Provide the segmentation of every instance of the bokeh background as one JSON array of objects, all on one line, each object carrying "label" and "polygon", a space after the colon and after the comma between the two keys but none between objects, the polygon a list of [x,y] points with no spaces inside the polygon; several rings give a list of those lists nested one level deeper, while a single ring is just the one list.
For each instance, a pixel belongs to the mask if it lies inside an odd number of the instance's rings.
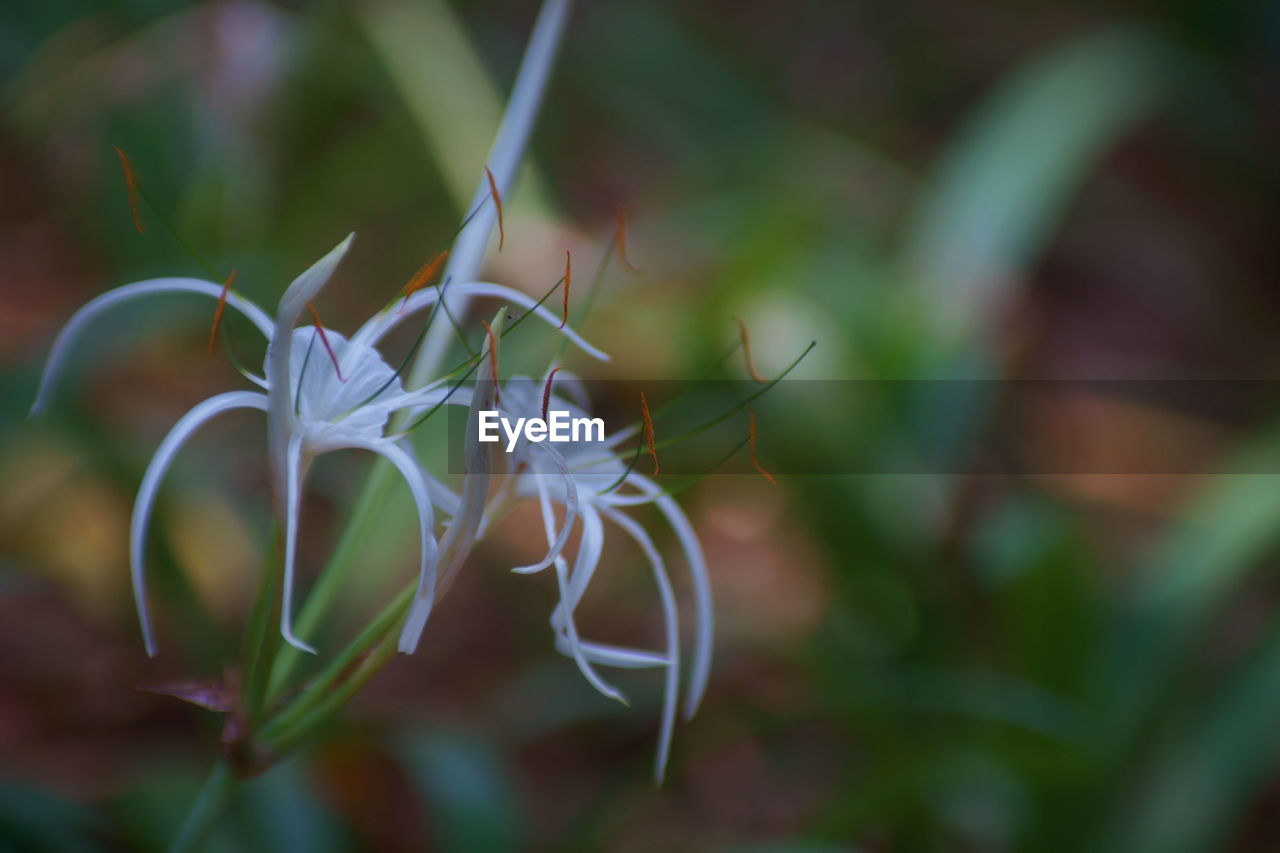
[{"label": "bokeh background", "polygon": [[[709,476],[681,494],[710,559],[719,620],[715,671],[702,713],[678,729],[666,784],[652,786],[659,679],[623,678],[636,703],[627,710],[596,695],[551,647],[552,579],[512,577],[503,569],[533,553],[534,516],[518,514],[486,542],[434,617],[419,655],[395,660],[315,747],[246,785],[214,842],[216,849],[1261,850],[1280,842],[1280,633],[1277,629],[1280,489],[1276,467],[1280,421],[1225,426],[1184,412],[1087,393],[1016,414],[979,395],[945,411],[901,401],[920,427],[959,422],[1015,433],[1028,454],[1021,470],[961,461],[938,475],[786,477],[787,468],[903,453],[902,419],[877,417],[852,393],[764,430],[761,455],[783,477]],[[1272,379],[1276,369],[1280,7],[1269,2],[1083,3],[597,0],[577,8],[521,184],[508,200],[508,245],[489,262],[491,277],[540,295],[559,275],[566,247],[587,271],[607,244],[619,204],[630,210],[630,255],[644,274],[609,273],[584,332],[616,356],[605,376],[682,378],[703,369],[748,320],[762,371],[774,374],[813,339],[819,345],[793,376],[811,379]],[[127,516],[144,464],[167,427],[195,401],[241,382],[225,358],[205,356],[209,305],[180,298],[122,309],[94,330],[47,419],[22,421],[55,329],[91,295],[141,277],[237,267],[243,292],[269,306],[295,274],[353,229],[360,239],[319,305],[328,325],[350,331],[449,239],[476,179],[537,4],[514,0],[289,3],[11,0],[0,14],[0,846],[22,850],[162,849],[216,750],[217,715],[143,688],[221,673],[251,602],[270,514],[261,423],[238,415],[202,433],[167,480],[152,544],[163,653],[154,663],[143,654],[127,585]],[[325,637],[332,648],[414,571],[415,537],[405,508],[391,504]],[[580,618],[592,636],[642,642],[658,630],[639,555],[613,549]],[[302,555],[310,578],[332,546],[368,460],[325,459],[313,476]],[[149,210],[135,234],[113,145],[120,145],[187,252]],[[1123,459],[1155,443],[1187,464],[1160,477],[1127,472]],[[1089,474],[1036,469],[1036,453],[1099,461]],[[244,325],[231,326],[248,359],[260,358]]]}]

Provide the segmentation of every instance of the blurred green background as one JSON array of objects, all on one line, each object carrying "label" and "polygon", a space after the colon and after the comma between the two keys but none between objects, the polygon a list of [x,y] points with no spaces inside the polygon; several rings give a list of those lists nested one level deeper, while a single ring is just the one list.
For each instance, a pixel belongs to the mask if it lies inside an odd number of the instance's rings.
[{"label": "blurred green background", "polygon": [[[977,461],[949,476],[708,477],[680,496],[706,547],[718,603],[717,658],[706,703],[677,733],[666,785],[651,785],[659,678],[623,678],[636,706],[624,710],[594,693],[550,644],[554,583],[502,571],[530,554],[534,515],[515,516],[479,549],[413,658],[397,657],[316,747],[245,786],[213,845],[218,849],[1265,850],[1280,843],[1280,631],[1276,626],[1280,488],[1275,476],[991,473]],[[559,276],[566,247],[588,271],[610,237],[618,204],[630,209],[630,253],[644,275],[610,274],[584,332],[616,357],[604,376],[677,378],[694,374],[735,336],[733,314],[749,321],[762,371],[774,374],[812,339],[820,344],[794,376],[819,379],[1273,378],[1276,368],[1280,6],[1268,2],[1076,3],[596,0],[577,7],[522,182],[508,200],[507,247],[490,261],[491,278],[540,295]],[[270,511],[261,423],[237,415],[197,438],[166,482],[153,542],[163,655],[146,660],[127,585],[127,516],[144,464],[167,427],[195,401],[241,382],[225,358],[204,356],[209,305],[180,298],[124,309],[93,330],[49,418],[22,422],[57,326],[94,293],[143,277],[204,273],[148,210],[134,233],[113,145],[128,150],[144,187],[193,250],[262,304],[351,229],[360,240],[319,306],[328,325],[349,332],[449,239],[478,173],[537,5],[513,0],[197,4],[13,0],[0,9],[0,260],[0,846],[22,850],[162,849],[216,749],[215,715],[139,688],[220,674],[249,607]],[[1005,422],[1031,451],[1093,459],[1157,444],[1188,456],[1187,471],[1276,470],[1280,424],[1226,431],[1183,414],[1089,397]],[[899,428],[850,396],[762,436],[763,458],[773,468],[904,452]],[[593,637],[642,641],[658,630],[638,556],[619,548],[580,619]],[[332,637],[346,635],[413,571],[416,539],[404,508],[389,516]],[[332,546],[368,460],[323,461],[313,480],[302,553],[309,578]],[[964,420],[985,428],[1007,415],[989,400],[967,399]],[[252,364],[248,326],[231,325]]]}]

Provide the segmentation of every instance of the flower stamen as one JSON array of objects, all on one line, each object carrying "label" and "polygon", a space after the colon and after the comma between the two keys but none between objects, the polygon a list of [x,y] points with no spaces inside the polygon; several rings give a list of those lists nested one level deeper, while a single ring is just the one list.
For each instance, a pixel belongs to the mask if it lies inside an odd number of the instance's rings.
[{"label": "flower stamen", "polygon": [[427,285],[435,276],[444,262],[449,257],[449,250],[444,250],[423,265],[414,275],[402,290],[404,298],[401,308],[403,310],[410,296]]},{"label": "flower stamen", "polygon": [[481,322],[485,330],[487,336],[489,347],[489,362],[491,377],[494,387],[494,395],[495,403],[500,403],[498,356],[497,339],[490,324],[482,320]]},{"label": "flower stamen", "polygon": [[208,355],[213,355],[215,348],[217,336],[224,313],[228,294],[237,276],[237,269],[233,267],[229,275],[225,280],[215,310],[214,318],[211,327],[207,350]]},{"label": "flower stamen", "polygon": [[314,304],[309,302],[306,306],[310,312],[315,327],[322,343],[328,355],[334,366],[339,381],[346,382],[346,379],[342,376],[339,361],[329,341],[324,328]]},{"label": "flower stamen", "polygon": [[769,380],[759,372],[755,364],[752,352],[750,333],[745,321],[741,317],[734,316],[735,320],[738,324],[746,368],[752,380],[760,384],[768,384]]},{"label": "flower stamen", "polygon": [[660,469],[658,460],[653,422],[645,395],[641,391],[640,396],[642,411],[644,436],[648,451],[653,461],[653,475],[657,475]]},{"label": "flower stamen", "polygon": [[626,240],[627,212],[626,207],[620,205],[618,209],[614,240],[617,250],[619,260],[623,267],[634,274],[642,274],[643,270],[633,265],[629,260],[627,256]]},{"label": "flower stamen", "polygon": [[541,412],[541,416],[544,421],[547,420],[549,404],[553,381],[556,373],[562,368],[558,366],[551,370],[548,376],[543,390]]},{"label": "flower stamen", "polygon": [[502,200],[494,176],[487,165],[485,171],[488,180],[491,196],[497,209],[497,220],[499,232],[499,245],[498,250],[501,251],[504,245],[505,237],[504,221]]},{"label": "flower stamen", "polygon": [[562,318],[561,322],[557,328],[563,329],[567,322],[569,307],[569,301],[571,282],[571,257],[570,252],[566,249],[566,261],[564,277],[564,285],[562,297]]},{"label": "flower stamen", "polygon": [[753,466],[771,485],[776,485],[776,478],[762,466],[757,455],[757,429],[756,418],[753,407],[748,406],[749,422],[748,443],[750,458]]},{"label": "flower stamen", "polygon": [[145,233],[139,212],[139,187],[135,173],[125,152],[118,146],[113,147],[120,160],[125,181],[133,226],[139,235]]}]

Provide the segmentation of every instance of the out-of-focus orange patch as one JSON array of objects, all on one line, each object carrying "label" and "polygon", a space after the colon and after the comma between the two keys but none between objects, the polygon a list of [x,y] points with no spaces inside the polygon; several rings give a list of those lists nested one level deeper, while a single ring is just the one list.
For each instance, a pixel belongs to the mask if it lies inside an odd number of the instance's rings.
[{"label": "out-of-focus orange patch", "polygon": [[1229,429],[1191,414],[1081,389],[1063,391],[1027,400],[1022,416],[1027,428],[1018,430],[1024,445],[1018,449],[1027,470],[1040,482],[1055,491],[1129,512],[1159,515],[1168,513],[1217,465],[1216,461],[1232,444]]}]

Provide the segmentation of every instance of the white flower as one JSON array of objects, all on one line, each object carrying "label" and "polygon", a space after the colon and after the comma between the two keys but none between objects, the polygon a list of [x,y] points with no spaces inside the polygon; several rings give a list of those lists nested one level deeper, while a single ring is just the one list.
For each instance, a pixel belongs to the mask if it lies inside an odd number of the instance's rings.
[{"label": "white flower", "polygon": [[[246,374],[263,391],[233,391],[214,396],[196,405],[170,430],[147,467],[135,504],[131,528],[131,561],[134,592],[147,651],[154,656],[156,647],[145,591],[145,543],[152,508],[161,479],[181,446],[198,428],[219,414],[238,409],[257,409],[267,412],[269,459],[279,512],[286,525],[281,631],[288,643],[308,652],[315,650],[292,633],[291,621],[302,482],[311,461],[319,454],[341,449],[363,449],[385,457],[405,478],[417,507],[421,549],[418,591],[400,648],[412,651],[432,605],[436,581],[437,545],[434,534],[433,502],[451,513],[458,512],[459,499],[420,467],[406,438],[385,432],[391,415],[407,409],[410,413],[441,402],[450,392],[441,381],[407,392],[399,377],[374,347],[393,326],[439,300],[440,287],[423,288],[403,301],[397,300],[375,315],[349,339],[334,331],[310,326],[294,328],[304,308],[316,298],[351,245],[352,235],[292,282],[279,303],[274,321],[261,309],[235,292],[227,292],[226,304],[245,315],[268,341],[264,377]],[[140,297],[169,293],[198,293],[218,300],[223,288],[209,281],[170,277],[129,284],[96,297],[76,312],[58,335],[45,368],[32,415],[44,410],[74,342],[89,323],[111,308]],[[530,310],[554,328],[560,319],[524,294],[496,284],[473,282],[449,285],[448,290],[469,296],[493,296]],[[608,358],[567,327],[561,332],[598,359]],[[446,535],[447,551],[456,554],[454,527]]]},{"label": "white flower", "polygon": [[[691,574],[696,618],[694,650],[684,706],[686,720],[694,715],[705,691],[711,662],[714,619],[706,561],[694,529],[677,503],[652,480],[630,468],[613,450],[635,431],[624,429],[600,442],[529,442],[521,437],[508,458],[509,479],[495,498],[494,514],[500,514],[516,500],[534,498],[540,504],[548,550],[544,558],[534,565],[518,567],[513,571],[529,574],[554,565],[561,599],[550,617],[557,650],[573,659],[589,682],[604,695],[625,702],[623,695],[596,672],[595,666],[665,669],[666,680],[658,753],[655,764],[656,776],[661,780],[668,758],[678,700],[680,659],[676,600],[662,557],[647,531],[621,508],[653,503],[670,524],[680,544]],[[659,651],[610,645],[580,638],[573,615],[600,564],[606,520],[632,538],[649,561],[662,606],[666,647]],[[510,418],[541,416],[546,387],[527,378],[514,378],[503,386],[500,405]],[[585,417],[585,404],[577,405],[558,393],[547,396],[548,408],[567,411],[570,418]],[[562,553],[573,527],[580,519],[582,532],[571,570]],[[564,518],[557,530],[553,504],[564,506]],[[573,380],[561,373],[568,381],[555,387],[574,390]]]}]

